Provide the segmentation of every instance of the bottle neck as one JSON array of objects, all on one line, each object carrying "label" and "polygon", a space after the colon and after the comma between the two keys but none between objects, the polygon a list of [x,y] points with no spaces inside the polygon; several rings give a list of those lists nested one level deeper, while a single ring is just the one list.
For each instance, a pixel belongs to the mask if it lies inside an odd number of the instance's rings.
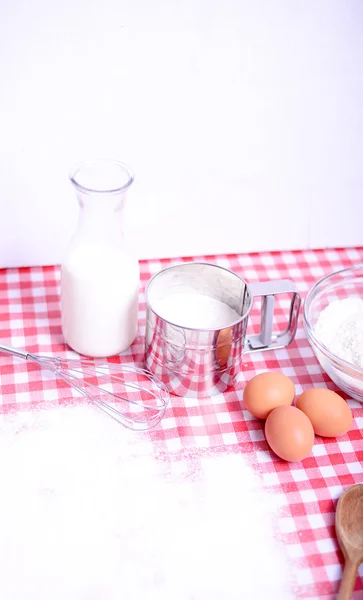
[{"label": "bottle neck", "polygon": [[125,195],[121,193],[112,195],[102,194],[86,194],[79,192],[77,195],[79,200],[80,210],[77,234],[78,239],[90,243],[106,243],[109,245],[115,245],[122,246],[124,242],[124,215]]}]

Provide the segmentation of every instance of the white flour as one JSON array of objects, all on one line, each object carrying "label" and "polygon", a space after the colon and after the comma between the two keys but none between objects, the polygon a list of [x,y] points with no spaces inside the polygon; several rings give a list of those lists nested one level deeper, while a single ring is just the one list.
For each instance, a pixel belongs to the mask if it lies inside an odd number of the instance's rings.
[{"label": "white flour", "polygon": [[170,462],[165,455],[152,456],[150,442],[139,440],[90,406],[51,409],[31,415],[18,415],[0,426],[0,567],[1,597],[5,600],[198,600],[231,600],[269,598],[279,600],[292,597],[290,570],[283,545],[274,539],[273,520],[281,497],[262,491],[257,477],[242,456],[225,452],[219,455],[192,450],[187,459],[183,456]]},{"label": "white flour", "polygon": [[219,329],[227,326],[239,319],[240,315],[235,310],[225,303],[211,297],[201,294],[185,292],[186,293],[173,293],[163,298],[156,300],[153,304],[153,308],[161,317],[174,324],[186,327],[204,329],[214,328]]},{"label": "white flour", "polygon": [[357,298],[345,298],[347,299],[338,300],[331,302],[320,314],[315,327],[315,335],[329,350],[341,358],[359,367],[363,368],[363,299]]}]

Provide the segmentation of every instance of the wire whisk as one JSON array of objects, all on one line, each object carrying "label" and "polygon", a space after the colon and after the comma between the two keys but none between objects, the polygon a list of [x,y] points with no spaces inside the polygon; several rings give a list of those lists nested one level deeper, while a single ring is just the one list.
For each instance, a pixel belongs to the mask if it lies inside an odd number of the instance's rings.
[{"label": "wire whisk", "polygon": [[105,413],[128,429],[143,431],[149,430],[157,425],[163,417],[170,398],[168,390],[162,381],[148,371],[133,366],[110,363],[100,363],[87,359],[71,359],[56,357],[49,357],[30,353],[4,345],[0,345],[0,351],[31,361],[52,372],[71,386],[90,401],[95,404]]}]

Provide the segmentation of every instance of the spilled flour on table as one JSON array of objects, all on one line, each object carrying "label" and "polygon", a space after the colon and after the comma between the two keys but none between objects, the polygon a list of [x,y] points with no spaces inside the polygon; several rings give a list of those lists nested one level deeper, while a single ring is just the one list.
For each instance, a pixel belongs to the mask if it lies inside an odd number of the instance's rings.
[{"label": "spilled flour on table", "polygon": [[278,509],[279,496],[262,491],[257,477],[241,455],[192,452],[189,457],[177,456],[173,461],[164,454],[152,455],[152,443],[138,434],[128,432],[106,416],[89,406],[54,409],[6,417],[0,428],[0,580],[1,598],[9,600],[232,600],[269,598],[282,600],[293,597],[291,589],[291,570],[282,544],[275,539],[273,521]]}]

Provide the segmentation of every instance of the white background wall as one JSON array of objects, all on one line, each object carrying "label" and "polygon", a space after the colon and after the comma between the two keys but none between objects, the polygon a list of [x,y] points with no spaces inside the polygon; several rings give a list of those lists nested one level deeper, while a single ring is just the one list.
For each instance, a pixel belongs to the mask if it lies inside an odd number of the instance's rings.
[{"label": "white background wall", "polygon": [[91,156],[116,157],[129,163],[137,174],[129,199],[129,232],[139,256],[144,257],[363,244],[363,1],[357,0],[64,0],[1,0],[0,13],[0,266],[58,263],[75,225],[78,204],[67,178],[72,164]]}]

